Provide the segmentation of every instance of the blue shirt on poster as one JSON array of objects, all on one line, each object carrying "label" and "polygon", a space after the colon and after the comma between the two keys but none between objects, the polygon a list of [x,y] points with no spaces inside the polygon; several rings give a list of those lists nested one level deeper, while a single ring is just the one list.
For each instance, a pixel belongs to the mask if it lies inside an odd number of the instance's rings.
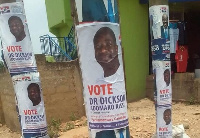
[{"label": "blue shirt on poster", "polygon": [[154,60],[160,60],[169,61],[170,59],[170,41],[166,41],[166,39],[165,39],[159,38],[161,39],[153,39],[151,44],[152,58]]}]

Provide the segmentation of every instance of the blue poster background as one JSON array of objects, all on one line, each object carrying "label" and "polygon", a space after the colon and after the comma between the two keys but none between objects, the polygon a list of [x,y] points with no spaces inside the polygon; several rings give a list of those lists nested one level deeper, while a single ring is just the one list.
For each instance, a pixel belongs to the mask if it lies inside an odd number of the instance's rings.
[{"label": "blue poster background", "polygon": [[153,60],[157,60],[170,61],[170,45],[169,41],[165,41],[167,40],[165,39],[159,38],[161,39],[153,39],[151,44],[152,58]]}]

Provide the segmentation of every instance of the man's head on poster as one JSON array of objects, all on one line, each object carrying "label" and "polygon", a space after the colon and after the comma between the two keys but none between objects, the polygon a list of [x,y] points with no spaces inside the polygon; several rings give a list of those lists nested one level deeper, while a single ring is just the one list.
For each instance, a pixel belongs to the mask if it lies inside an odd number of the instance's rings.
[{"label": "man's head on poster", "polygon": [[169,125],[171,121],[171,109],[166,109],[163,114],[163,118],[167,126],[168,125]]},{"label": "man's head on poster", "polygon": [[22,41],[26,36],[24,29],[24,26],[22,21],[20,17],[16,16],[12,16],[8,19],[8,23],[10,30],[10,32],[15,36],[16,40],[16,42]]},{"label": "man's head on poster", "polygon": [[96,61],[100,64],[104,71],[104,77],[108,77],[114,74],[115,74],[118,69],[120,65],[118,58],[118,46],[116,42],[116,38],[114,33],[113,30],[108,27],[101,27],[96,33],[93,40],[94,44],[95,54]]},{"label": "man's head on poster", "polygon": [[40,86],[36,83],[32,83],[28,85],[30,86],[27,87],[28,95],[29,99],[32,101],[33,105],[34,106],[38,105],[41,101],[41,97],[40,94],[41,94],[40,90]]},{"label": "man's head on poster", "polygon": [[168,25],[168,16],[165,12],[162,16],[163,28],[167,29]]},{"label": "man's head on poster", "polygon": [[166,82],[166,86],[169,86],[170,82],[170,71],[171,70],[167,69],[165,70],[163,76],[164,74],[164,81]]}]

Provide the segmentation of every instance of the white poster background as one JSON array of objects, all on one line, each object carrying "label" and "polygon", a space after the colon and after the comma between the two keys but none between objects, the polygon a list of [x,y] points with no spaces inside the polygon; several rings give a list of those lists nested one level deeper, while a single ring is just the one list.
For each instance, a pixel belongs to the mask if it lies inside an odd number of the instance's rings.
[{"label": "white poster background", "polygon": [[168,27],[169,25],[169,9],[168,5],[154,5],[156,6],[152,6],[149,8],[149,12],[150,20],[154,20],[150,22],[154,23],[151,25],[151,29],[150,29],[153,33],[153,39],[156,39],[161,38],[161,26],[163,25],[162,20],[162,16],[165,12],[168,16]]},{"label": "white poster background", "polygon": [[157,122],[156,120],[157,124],[157,138],[172,138],[172,119],[170,123],[170,124],[167,125],[164,119],[164,111],[168,109],[169,110],[171,110],[171,106],[158,106],[157,109],[157,113],[156,111],[157,115]]},{"label": "white poster background", "polygon": [[[126,92],[125,87],[123,67],[121,47],[119,39],[120,37],[120,33],[119,24],[113,23],[86,23],[88,24],[83,24],[76,26],[77,33],[78,37],[78,46],[79,50],[80,64],[82,72],[83,83],[84,89],[84,97],[86,109],[86,113],[88,118],[89,128],[93,130],[99,131],[104,130],[111,130],[128,126],[127,104],[126,99]],[[116,73],[108,77],[104,77],[104,72],[102,68],[95,58],[95,54],[93,40],[95,34],[101,27],[108,27],[113,30],[116,38],[116,42],[118,46],[118,57],[120,65]],[[88,87],[92,88],[92,85],[98,87],[105,84],[105,94],[103,94],[102,89],[99,95],[94,94],[90,95]],[[108,105],[113,105],[114,108],[107,110],[101,110],[103,109],[96,110],[97,108],[102,106],[106,108]],[[118,103],[113,102],[113,97],[118,97],[124,100],[118,100],[117,99]],[[112,88],[111,90],[114,94],[108,94],[108,89]],[[90,104],[93,98],[93,103],[96,98],[96,104]],[[104,103],[110,99],[111,103]],[[105,102],[103,103],[100,102],[103,98]],[[95,110],[91,107],[94,106]],[[108,88],[108,84],[110,87]],[[94,138],[94,133],[93,136]]]},{"label": "white poster background", "polygon": [[[171,105],[172,100],[172,96],[171,79],[171,68],[170,61],[153,61],[152,64],[153,62],[153,67],[156,72],[156,81],[157,97],[157,104],[160,105],[169,105],[167,104]],[[165,83],[164,74],[165,70],[168,70],[169,72],[169,85],[167,85],[166,81]]]},{"label": "white poster background", "polygon": [[[42,91],[39,78],[39,73],[29,73],[31,74],[27,74],[17,75],[13,76],[12,79],[16,96],[20,119],[21,122],[20,122],[23,134],[24,133],[43,133],[44,135],[47,134],[47,127],[45,111],[43,97]],[[31,100],[30,100],[28,96],[28,92],[27,88],[31,83],[35,83],[39,85],[40,86],[40,90],[41,102],[37,105],[33,106],[33,104]]]},{"label": "white poster background", "polygon": [[[1,29],[0,27],[1,32],[2,48],[4,56],[5,61],[10,72],[10,73],[14,73],[29,72],[37,71],[37,69],[34,55],[32,45],[30,38],[30,35],[28,29],[24,12],[23,5],[21,2],[18,2],[14,3],[0,4],[0,9],[2,10],[0,16],[0,23]],[[24,26],[24,29],[26,36],[22,41],[16,42],[16,40],[14,36],[10,31],[9,24],[8,26],[8,21],[11,16],[16,16],[20,18],[21,19]]]}]

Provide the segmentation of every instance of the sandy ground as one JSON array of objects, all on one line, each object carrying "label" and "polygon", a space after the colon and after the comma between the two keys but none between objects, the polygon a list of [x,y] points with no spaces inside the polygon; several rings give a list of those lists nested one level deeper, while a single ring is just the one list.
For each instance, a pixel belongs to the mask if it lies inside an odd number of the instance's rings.
[{"label": "sandy ground", "polygon": [[4,125],[5,126],[0,125],[0,138],[19,138],[22,136],[18,133],[10,131],[10,129],[9,129]]},{"label": "sandy ground", "polygon": [[[131,136],[134,138],[150,138],[155,132],[156,128],[155,121],[156,123],[155,116],[155,110],[153,102],[146,98],[139,101],[130,103],[128,104],[129,118],[129,124]],[[173,102],[172,111],[172,121],[173,125],[177,125],[182,124],[190,128],[186,129],[185,130],[187,135],[188,135],[192,138],[200,138],[200,110],[199,105],[190,105],[186,103],[177,103]],[[60,135],[59,138],[88,138],[88,131],[87,126],[81,125],[79,125],[81,121],[75,121],[75,125],[75,129],[68,130],[65,132],[60,131]],[[0,129],[0,138],[20,138],[20,135],[16,133],[11,132],[6,126],[1,126]],[[84,118],[81,118],[82,122],[83,122]],[[76,123],[79,123],[78,126]],[[66,123],[63,124],[66,125]]]}]

